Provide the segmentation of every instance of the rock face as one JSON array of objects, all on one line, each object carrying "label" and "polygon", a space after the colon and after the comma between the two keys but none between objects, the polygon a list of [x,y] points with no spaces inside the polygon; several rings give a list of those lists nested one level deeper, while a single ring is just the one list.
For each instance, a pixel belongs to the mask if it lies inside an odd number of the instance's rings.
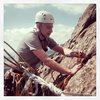
[{"label": "rock face", "polygon": [[[86,95],[86,94],[95,96],[96,94],[96,5],[94,4],[90,4],[83,14],[79,19],[78,23],[75,28],[72,34],[71,39],[70,39],[64,44],[62,45],[66,48],[69,48],[75,50],[81,50],[85,52],[87,56],[83,63],[84,63],[84,66],[72,77],[68,80],[68,84],[63,88],[67,95],[74,95],[72,94],[81,95]],[[60,83],[55,80],[57,80],[59,73],[50,69],[46,66],[42,67],[41,65],[40,69],[42,73],[42,74],[39,75],[46,80],[48,82],[53,82],[53,83],[57,84]],[[52,58],[56,61],[62,65],[67,66],[65,67],[72,68],[75,64],[77,59],[75,58],[63,57],[65,56],[55,53]],[[62,90],[61,86],[60,87]],[[56,83],[54,82],[56,81]],[[67,79],[67,76],[66,77]],[[67,94],[68,93],[70,94]]]}]

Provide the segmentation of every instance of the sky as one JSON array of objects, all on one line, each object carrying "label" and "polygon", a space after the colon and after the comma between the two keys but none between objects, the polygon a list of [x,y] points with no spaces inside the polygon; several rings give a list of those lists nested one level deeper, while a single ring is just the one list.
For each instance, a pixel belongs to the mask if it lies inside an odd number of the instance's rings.
[{"label": "sky", "polygon": [[76,26],[79,19],[82,15],[86,8],[87,8],[88,4],[56,4],[41,4],[37,3],[39,4],[5,4],[4,7],[4,40],[10,44],[14,49],[17,49],[17,47],[19,44],[21,40],[28,32],[32,31],[33,27],[35,23],[35,15],[38,11],[45,10],[51,12],[54,17],[55,21],[53,31],[51,35],[51,36],[58,44],[62,44],[66,42],[70,37],[75,27]]}]

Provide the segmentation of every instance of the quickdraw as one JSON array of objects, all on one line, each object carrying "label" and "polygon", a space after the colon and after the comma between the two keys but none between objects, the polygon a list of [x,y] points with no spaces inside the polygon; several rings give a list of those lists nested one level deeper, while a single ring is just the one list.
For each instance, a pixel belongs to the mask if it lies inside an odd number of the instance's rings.
[{"label": "quickdraw", "polygon": [[18,74],[17,73],[15,81],[16,83],[16,96],[19,96],[23,87],[22,84],[22,82],[21,82],[23,78],[22,75]]}]

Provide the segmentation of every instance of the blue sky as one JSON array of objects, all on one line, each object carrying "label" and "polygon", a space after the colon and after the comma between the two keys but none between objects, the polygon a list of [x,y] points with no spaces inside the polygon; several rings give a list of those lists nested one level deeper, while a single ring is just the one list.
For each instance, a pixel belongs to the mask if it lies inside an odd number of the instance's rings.
[{"label": "blue sky", "polygon": [[57,43],[62,44],[67,41],[70,37],[72,32],[73,32],[74,28],[76,25],[79,19],[79,18],[83,13],[88,5],[89,4],[5,4],[4,9],[4,40],[5,40],[9,43],[16,49],[19,43],[26,33],[27,33],[32,30],[33,27],[35,23],[34,22],[35,15],[38,11],[43,10],[44,10],[48,11],[52,13],[55,19],[55,25],[54,23],[53,33],[51,35],[52,39],[53,37]]}]

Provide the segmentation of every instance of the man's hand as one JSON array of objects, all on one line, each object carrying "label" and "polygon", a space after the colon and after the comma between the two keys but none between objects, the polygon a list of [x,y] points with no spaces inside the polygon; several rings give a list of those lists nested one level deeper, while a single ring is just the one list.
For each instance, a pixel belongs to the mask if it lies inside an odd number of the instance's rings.
[{"label": "man's hand", "polygon": [[77,52],[77,57],[76,55],[77,59],[77,63],[81,63],[82,59],[86,57],[86,54],[82,52]]},{"label": "man's hand", "polygon": [[84,52],[80,51],[73,51],[70,53],[70,57],[74,57],[81,58],[85,58],[86,56],[86,54]]}]

